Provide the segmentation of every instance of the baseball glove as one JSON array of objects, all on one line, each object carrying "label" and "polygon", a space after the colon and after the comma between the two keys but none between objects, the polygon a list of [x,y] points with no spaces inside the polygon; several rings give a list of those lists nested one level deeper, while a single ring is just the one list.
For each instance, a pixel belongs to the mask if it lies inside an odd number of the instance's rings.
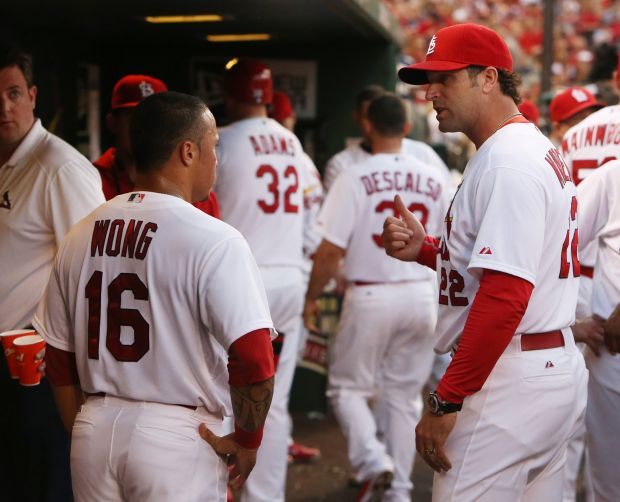
[{"label": "baseball glove", "polygon": [[604,331],[605,345],[611,354],[616,354],[620,352],[620,304],[618,304],[610,316],[606,321],[604,327]]}]

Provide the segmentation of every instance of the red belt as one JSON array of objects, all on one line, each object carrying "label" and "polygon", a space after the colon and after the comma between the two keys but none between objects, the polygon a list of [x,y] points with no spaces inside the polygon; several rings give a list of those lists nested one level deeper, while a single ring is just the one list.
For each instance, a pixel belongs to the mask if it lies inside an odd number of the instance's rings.
[{"label": "red belt", "polygon": [[[197,406],[186,405],[180,404],[171,404],[175,406],[179,406],[195,411],[197,408]],[[88,393],[84,393],[89,397],[91,396],[106,397],[106,393],[104,392],[98,392],[100,393],[93,393],[95,394]],[[168,403],[160,403],[163,404],[170,404]]]},{"label": "red belt", "polygon": [[521,335],[521,350],[524,351],[538,350],[561,347],[565,345],[563,333],[559,330],[540,333],[529,333]]},{"label": "red belt", "polygon": [[593,278],[594,268],[594,267],[587,266],[581,265],[580,268],[580,274],[587,277],[592,278]]},{"label": "red belt", "polygon": [[401,284],[409,282],[414,282],[408,280],[406,281],[382,282],[364,281],[352,281],[350,284],[357,286],[366,286],[376,285],[397,284]]}]

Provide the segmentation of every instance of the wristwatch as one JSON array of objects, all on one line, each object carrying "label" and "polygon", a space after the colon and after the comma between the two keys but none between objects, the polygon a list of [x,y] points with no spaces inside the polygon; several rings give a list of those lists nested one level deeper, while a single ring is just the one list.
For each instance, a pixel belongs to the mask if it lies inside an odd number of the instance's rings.
[{"label": "wristwatch", "polygon": [[430,391],[428,399],[428,403],[430,410],[432,414],[437,416],[441,416],[445,414],[460,411],[462,407],[462,403],[452,403],[442,400],[439,396],[436,391]]}]

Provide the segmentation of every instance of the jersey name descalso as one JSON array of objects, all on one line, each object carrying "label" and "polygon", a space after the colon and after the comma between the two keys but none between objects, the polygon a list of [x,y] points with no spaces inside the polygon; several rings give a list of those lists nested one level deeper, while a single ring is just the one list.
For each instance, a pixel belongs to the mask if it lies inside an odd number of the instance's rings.
[{"label": "jersey name descalso", "polygon": [[424,187],[422,175],[408,172],[406,173],[398,171],[385,171],[381,172],[373,172],[368,175],[364,175],[360,178],[368,195],[385,191],[392,191],[417,193],[425,195],[431,198],[435,201],[441,195],[441,185],[432,178],[426,178],[426,183]]},{"label": "jersey name descalso", "polygon": [[256,136],[252,135],[248,138],[252,146],[255,155],[266,155],[275,154],[292,156],[296,155],[293,138],[285,137],[273,135],[274,134],[264,135],[261,134]]},{"label": "jersey name descalso", "polygon": [[143,260],[146,256],[154,235],[158,227],[156,223],[132,219],[128,221],[122,219],[108,220],[99,220],[95,222],[91,240],[91,257],[106,255],[112,257],[118,256],[138,259]]}]

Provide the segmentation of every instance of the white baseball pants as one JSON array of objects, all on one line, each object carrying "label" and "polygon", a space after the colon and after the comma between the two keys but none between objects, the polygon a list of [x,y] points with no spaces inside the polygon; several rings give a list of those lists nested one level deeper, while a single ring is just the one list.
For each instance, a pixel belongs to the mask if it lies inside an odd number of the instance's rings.
[{"label": "white baseball pants", "polygon": [[203,407],[193,410],[180,406],[110,397],[90,396],[78,414],[72,431],[71,466],[73,493],[76,502],[176,502],[181,500],[191,502],[222,502],[226,500],[227,467],[207,443],[199,437],[198,425],[204,421],[214,434],[221,436],[230,432],[231,422],[209,414]]},{"label": "white baseball pants", "polygon": [[586,414],[586,435],[587,467],[589,476],[588,491],[588,502],[615,502],[620,501],[620,473],[618,467],[618,457],[620,450],[620,356],[611,356],[606,349],[602,348],[600,357],[595,357],[589,349],[586,356],[590,373],[590,378],[588,386],[588,402]]},{"label": "white baseball pants", "polygon": [[285,335],[276,370],[274,394],[265,425],[262,443],[258,452],[256,465],[244,486],[241,497],[241,502],[275,502],[284,501],[288,460],[288,441],[291,424],[288,409],[289,396],[297,360],[299,341],[300,318],[303,308],[303,290],[301,269],[289,267],[262,267],[261,271],[273,322],[276,330]]},{"label": "white baseball pants", "polygon": [[[384,471],[394,471],[393,487],[386,495],[386,500],[410,500],[412,485],[410,480],[415,452],[414,430],[421,413],[420,392],[430,373],[433,357],[433,337],[437,316],[436,295],[431,281],[412,282],[349,287],[346,292],[338,331],[330,355],[328,396],[347,441],[349,459],[359,481],[367,480]],[[375,415],[368,404],[374,399]]]},{"label": "white baseball pants", "polygon": [[515,336],[497,363],[480,391],[465,399],[462,410],[458,414],[456,425],[444,445],[453,468],[446,473],[434,474],[433,501],[484,502],[560,502],[562,498],[563,472],[567,443],[584,420],[587,395],[587,372],[582,355],[575,346],[571,331],[567,328],[563,331],[566,346],[543,350],[521,351],[519,334]]}]

